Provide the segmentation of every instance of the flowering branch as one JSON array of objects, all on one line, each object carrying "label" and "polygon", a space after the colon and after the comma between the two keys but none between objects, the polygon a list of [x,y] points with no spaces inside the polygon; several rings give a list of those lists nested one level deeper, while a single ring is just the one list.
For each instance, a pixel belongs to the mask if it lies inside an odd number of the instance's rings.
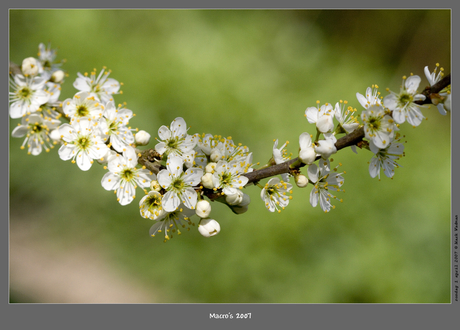
[{"label": "flowering branch", "polygon": [[[122,105],[115,106],[114,95],[121,94],[119,82],[110,77],[105,68],[96,76],[96,70],[89,74],[79,74],[73,85],[78,91],[72,98],[59,101],[61,87],[65,76],[58,63],[54,63],[55,51],[39,44],[39,58],[25,58],[21,66],[10,62],[10,118],[22,120],[12,133],[13,137],[25,137],[22,149],[27,145],[29,154],[36,155],[59,144],[59,157],[65,161],[70,160],[85,172],[95,163],[102,164],[107,171],[101,180],[102,188],[116,193],[117,201],[122,205],[130,204],[136,197],[136,190],[139,186],[146,193],[139,202],[141,217],[155,221],[150,230],[151,237],[164,232],[165,241],[169,240],[174,232],[180,234],[180,228],[193,224],[191,216],[199,216],[198,231],[205,237],[215,236],[220,230],[219,222],[210,218],[211,206],[208,200],[224,203],[236,214],[247,212],[250,199],[242,188],[257,187],[261,189],[260,196],[269,212],[280,211],[289,205],[293,186],[289,181],[293,177],[297,187],[304,188],[311,184],[310,203],[314,208],[319,204],[325,213],[336,207],[331,202],[339,199],[330,192],[339,191],[344,183],[343,173],[336,173],[340,164],[331,170],[330,156],[349,146],[356,153],[356,147],[370,151],[373,155],[369,167],[369,175],[380,178],[380,170],[388,177],[393,177],[398,159],[403,156],[404,145],[399,142],[399,129],[406,122],[414,127],[419,126],[424,118],[420,108],[426,104],[434,104],[443,116],[450,110],[450,75],[444,76],[443,70],[430,72],[426,66],[424,70],[430,86],[417,93],[422,78],[415,75],[404,77],[399,94],[388,90],[389,95],[381,97],[377,86],[368,87],[364,95],[356,93],[357,99],[363,109],[359,116],[355,115],[357,110],[344,101],[337,102],[334,107],[329,103],[306,108],[305,116],[309,123],[315,125],[315,134],[301,133],[299,137],[299,148],[295,158],[286,155],[285,145],[278,149],[278,140],[274,141],[272,156],[267,164],[258,169],[254,169],[252,152],[241,144],[235,144],[231,137],[207,134],[188,134],[189,129],[182,117],[175,118],[169,126],[159,127],[157,143],[154,148],[141,150],[150,140],[150,133],[127,126],[134,113]],[[270,178],[264,186],[258,183],[265,178]],[[59,121],[64,116],[66,123]]]}]

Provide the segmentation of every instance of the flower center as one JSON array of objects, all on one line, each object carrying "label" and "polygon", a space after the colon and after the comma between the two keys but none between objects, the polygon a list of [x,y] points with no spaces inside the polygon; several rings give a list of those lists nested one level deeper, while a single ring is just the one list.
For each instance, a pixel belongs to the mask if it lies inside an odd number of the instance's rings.
[{"label": "flower center", "polygon": [[42,125],[38,124],[34,124],[32,127],[32,132],[30,133],[34,134],[37,134],[44,130],[44,127]]},{"label": "flower center", "polygon": [[172,180],[171,186],[176,192],[180,192],[184,190],[185,186],[185,184],[181,178],[176,178]]},{"label": "flower center", "polygon": [[408,103],[413,101],[413,96],[410,94],[406,92],[404,93],[402,93],[399,98],[399,102],[400,106],[404,106]]},{"label": "flower center", "polygon": [[179,139],[178,137],[174,137],[174,138],[169,139],[166,144],[169,149],[178,149],[179,143]]},{"label": "flower center", "polygon": [[379,130],[381,123],[380,118],[376,117],[370,117],[368,123],[369,127],[375,130]]},{"label": "flower center", "polygon": [[122,170],[121,175],[120,175],[122,179],[129,182],[130,181],[134,178],[134,171],[130,168],[126,168]]},{"label": "flower center", "polygon": [[117,131],[118,129],[118,124],[120,124],[116,121],[113,121],[109,123],[109,128],[108,126],[109,132],[109,134],[111,134]]},{"label": "flower center", "polygon": [[81,148],[79,149],[85,150],[91,146],[91,140],[87,137],[89,136],[81,136],[77,139],[77,143],[76,144]]},{"label": "flower center", "polygon": [[81,117],[85,117],[89,115],[89,111],[86,105],[81,105],[77,107],[76,112],[77,116]]},{"label": "flower center", "polygon": [[156,208],[160,206],[161,206],[161,195],[158,195],[156,194],[147,198],[146,203],[147,204],[149,209]]},{"label": "flower center", "polygon": [[27,99],[31,96],[32,92],[30,88],[28,87],[24,87],[17,91],[17,95],[22,99]]},{"label": "flower center", "polygon": [[230,185],[232,180],[232,175],[229,173],[225,172],[220,175],[221,186],[222,185],[224,187]]}]

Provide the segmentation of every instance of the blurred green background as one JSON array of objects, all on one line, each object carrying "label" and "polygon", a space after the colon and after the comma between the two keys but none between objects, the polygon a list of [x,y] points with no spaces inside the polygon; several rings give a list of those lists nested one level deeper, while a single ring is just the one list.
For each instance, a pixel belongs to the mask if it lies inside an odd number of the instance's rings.
[{"label": "blurred green background", "polygon": [[[137,285],[150,302],[173,303],[450,303],[450,119],[432,107],[422,111],[427,118],[417,129],[403,124],[400,132],[406,136],[405,153],[393,179],[371,179],[368,169],[371,152],[359,150],[357,155],[348,149],[334,155],[335,163],[341,162],[345,172],[345,193],[336,193],[344,201],[328,214],[309,205],[310,186],[304,189],[294,188],[293,200],[281,214],[268,212],[259,197],[260,188],[252,187],[246,189],[252,200],[248,213],[236,216],[221,204],[213,204],[212,216],[221,224],[222,231],[216,237],[205,239],[194,229],[164,244],[162,237],[149,238],[148,231],[153,222],[139,216],[138,202],[143,193],[130,206],[121,207],[112,192],[105,191],[99,182],[106,170],[95,164],[88,173],[80,171],[76,165],[60,160],[56,149],[35,157],[20,149],[22,139],[10,138],[10,236],[19,237],[17,245],[11,247],[11,302],[49,302],[39,292],[52,293],[53,288],[31,291],[19,277],[35,271],[16,271],[14,262],[35,263],[16,253],[22,245],[46,255],[48,262],[62,256],[71,268],[73,252],[84,248],[88,261],[97,254],[101,265],[113,276],[120,276],[122,283]],[[229,136],[249,147],[256,162],[263,164],[271,157],[273,140],[290,141],[288,151],[296,154],[299,133],[315,131],[304,117],[304,109],[317,103],[344,101],[361,110],[355,95],[373,84],[378,84],[383,96],[386,88],[399,92],[402,75],[417,74],[422,77],[420,92],[427,83],[423,70],[425,64],[432,68],[439,62],[450,73],[451,12],[447,10],[10,10],[10,60],[20,64],[25,57],[36,56],[39,42],[49,43],[58,50],[58,59],[67,59],[64,68],[68,73],[60,99],[72,97],[76,91],[71,85],[78,74],[107,66],[112,72],[111,76],[124,84],[122,94],[115,97],[117,103],[127,102],[127,107],[136,113],[130,124],[151,133],[154,147],[158,128],[181,115],[191,127],[189,133],[209,133]],[[86,274],[67,284],[77,291],[98,274]],[[44,260],[39,266],[42,271],[53,271]],[[10,133],[19,121],[10,119]],[[42,283],[37,272],[34,279],[37,287]]]}]

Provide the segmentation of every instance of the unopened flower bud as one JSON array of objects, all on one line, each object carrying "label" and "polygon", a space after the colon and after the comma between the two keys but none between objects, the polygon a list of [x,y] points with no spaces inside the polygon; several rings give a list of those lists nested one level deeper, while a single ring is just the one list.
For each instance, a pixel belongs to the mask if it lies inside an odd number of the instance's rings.
[{"label": "unopened flower bud", "polygon": [[58,129],[55,129],[50,132],[49,136],[53,141],[60,142],[61,140],[61,134],[60,134]]},{"label": "unopened flower bud", "polygon": [[52,75],[50,80],[53,82],[57,83],[61,83],[63,80],[65,76],[65,73],[61,70],[56,70]]},{"label": "unopened flower bud", "polygon": [[216,163],[220,160],[222,159],[222,155],[219,149],[215,148],[217,149],[215,149],[211,152],[210,159],[212,162],[216,162]]},{"label": "unopened flower bud", "polygon": [[299,157],[301,161],[305,164],[309,165],[313,163],[315,161],[316,157],[316,153],[314,148],[312,147],[306,147],[308,148],[301,149],[299,153]]},{"label": "unopened flower bud", "polygon": [[38,66],[37,60],[36,59],[32,57],[28,57],[23,60],[21,69],[24,75],[30,75],[32,76],[37,74],[39,69]]},{"label": "unopened flower bud", "polygon": [[304,175],[300,174],[295,177],[295,179],[296,185],[301,188],[303,188],[307,186],[309,182],[308,178]]},{"label": "unopened flower bud", "polygon": [[207,164],[205,168],[205,172],[208,173],[213,173],[213,172],[216,167],[217,163],[213,162],[211,162]]},{"label": "unopened flower bud", "polygon": [[135,140],[137,145],[146,145],[149,143],[150,139],[150,134],[143,130],[141,130],[135,134]]},{"label": "unopened flower bud", "polygon": [[205,200],[201,200],[197,203],[196,208],[196,213],[200,218],[204,218],[208,217],[211,211],[211,206],[209,202]]},{"label": "unopened flower bud", "polygon": [[243,194],[245,194],[241,191],[239,190],[234,194],[230,195],[226,195],[226,202],[230,205],[236,205],[240,204],[243,200]]},{"label": "unopened flower bud", "polygon": [[211,173],[206,173],[203,177],[202,175],[201,181],[204,187],[209,189],[213,189],[214,188],[213,179],[212,180],[213,176]]},{"label": "unopened flower bud", "polygon": [[153,191],[157,191],[157,192],[161,190],[161,187],[157,180],[152,180],[150,183],[150,189]]},{"label": "unopened flower bud", "polygon": [[216,220],[212,219],[201,219],[201,220],[198,226],[198,230],[202,236],[203,235],[205,237],[209,237],[217,235],[220,231],[220,226],[218,222]]},{"label": "unopened flower bud", "polygon": [[444,101],[444,108],[445,110],[450,112],[451,110],[451,94],[449,94],[451,93],[447,94],[446,99]]},{"label": "unopened flower bud", "polygon": [[329,158],[331,155],[337,152],[337,150],[333,141],[331,140],[320,140],[319,142],[318,140],[318,145],[316,148],[316,152],[321,155],[322,158],[325,159]]}]

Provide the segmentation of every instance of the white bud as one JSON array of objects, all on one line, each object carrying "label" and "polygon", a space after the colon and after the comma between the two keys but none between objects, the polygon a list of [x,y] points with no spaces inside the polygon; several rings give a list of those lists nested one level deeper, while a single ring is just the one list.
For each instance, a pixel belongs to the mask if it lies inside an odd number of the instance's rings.
[{"label": "white bud", "polygon": [[312,147],[306,147],[308,148],[301,149],[299,153],[299,157],[300,159],[303,163],[308,165],[313,163],[315,161],[316,157],[316,153],[314,148]]},{"label": "white bud", "polygon": [[49,136],[53,141],[60,142],[61,140],[61,134],[60,134],[58,129],[55,129],[50,132]]},{"label": "white bud", "polygon": [[211,173],[206,173],[203,177],[202,175],[201,181],[204,187],[209,189],[213,189],[214,188],[213,179],[212,180],[213,176]]},{"label": "white bud", "polygon": [[219,149],[215,148],[216,149],[213,149],[210,156],[210,160],[217,163],[219,160],[223,159],[222,153],[221,153]]},{"label": "white bud", "polygon": [[318,141],[318,145],[316,148],[316,152],[321,155],[322,158],[326,159],[330,157],[333,154],[337,152],[334,141],[329,139],[325,139],[327,140],[322,140]]},{"label": "white bud", "polygon": [[209,237],[217,235],[220,231],[220,226],[218,222],[216,220],[212,219],[201,219],[201,220],[198,226],[198,230],[202,236],[203,235],[205,237]]},{"label": "white bud", "polygon": [[307,186],[309,182],[308,178],[304,175],[301,174],[295,177],[295,179],[296,185],[301,188],[303,188]]},{"label": "white bud", "polygon": [[157,180],[152,180],[150,183],[150,189],[153,191],[157,191],[157,192],[161,190],[161,187]]},{"label": "white bud", "polygon": [[208,173],[212,173],[216,167],[217,163],[213,162],[211,162],[207,164],[205,168],[205,172]]},{"label": "white bud", "polygon": [[205,200],[199,200],[196,206],[196,213],[200,218],[204,218],[208,217],[211,211],[211,206],[209,202]]},{"label": "white bud", "polygon": [[240,204],[243,200],[243,192],[239,190],[236,190],[238,191],[234,194],[230,195],[226,195],[226,202],[230,205],[236,205]]},{"label": "white bud", "polygon": [[51,77],[51,81],[55,82],[56,83],[61,83],[63,80],[65,75],[63,71],[62,70],[58,70],[54,72]]},{"label": "white bud", "polygon": [[30,75],[32,76],[37,74],[39,69],[38,64],[36,59],[32,57],[27,57],[29,58],[25,58],[22,63],[22,71],[24,75]]},{"label": "white bud", "polygon": [[444,108],[445,110],[450,112],[451,110],[451,94],[449,94],[451,93],[447,94],[446,99],[444,101]]},{"label": "white bud", "polygon": [[137,145],[146,145],[149,143],[150,139],[150,134],[143,130],[141,130],[135,134],[135,140]]},{"label": "white bud", "polygon": [[329,132],[334,128],[333,121],[333,116],[329,115],[322,115],[318,120],[316,123],[316,125],[319,131],[323,133],[325,133]]}]

